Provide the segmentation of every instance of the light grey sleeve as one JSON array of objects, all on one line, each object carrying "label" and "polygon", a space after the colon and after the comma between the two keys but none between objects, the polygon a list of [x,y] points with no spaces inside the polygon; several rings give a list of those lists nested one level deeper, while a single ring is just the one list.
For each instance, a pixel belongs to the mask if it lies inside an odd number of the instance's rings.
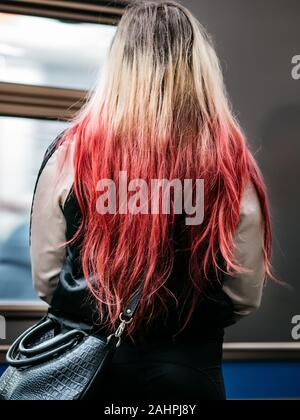
[{"label": "light grey sleeve", "polygon": [[[66,146],[64,145],[59,147],[48,161],[39,178],[36,189],[33,201],[31,220],[31,244],[30,248],[33,282],[34,286],[42,300],[50,303],[54,292],[57,286],[60,272],[62,268],[66,254],[65,244],[66,240],[66,221],[61,208],[64,204],[66,199],[73,184],[73,174],[72,147],[68,149],[68,155],[65,155],[66,150]],[[60,166],[63,161],[63,168]]]},{"label": "light grey sleeve", "polygon": [[235,234],[235,253],[238,263],[244,268],[251,271],[246,273],[238,274],[231,276],[226,276],[223,290],[230,297],[233,302],[235,310],[235,316],[237,321],[247,316],[260,307],[262,299],[265,280],[264,255],[263,253],[264,239],[264,232],[261,208],[258,196],[254,186],[250,182],[245,190],[241,205],[239,225]]}]

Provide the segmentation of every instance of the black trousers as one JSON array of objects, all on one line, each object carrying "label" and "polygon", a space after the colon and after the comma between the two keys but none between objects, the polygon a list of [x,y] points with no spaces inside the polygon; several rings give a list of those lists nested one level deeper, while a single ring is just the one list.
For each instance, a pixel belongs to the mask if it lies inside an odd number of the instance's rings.
[{"label": "black trousers", "polygon": [[226,398],[222,368],[222,339],[214,339],[207,341],[188,341],[176,345],[159,341],[150,346],[134,346],[124,342],[118,350],[113,362],[109,369],[104,398],[106,402],[123,404],[128,402],[136,404],[151,403],[169,403],[180,404],[195,403],[205,400],[225,400]]}]

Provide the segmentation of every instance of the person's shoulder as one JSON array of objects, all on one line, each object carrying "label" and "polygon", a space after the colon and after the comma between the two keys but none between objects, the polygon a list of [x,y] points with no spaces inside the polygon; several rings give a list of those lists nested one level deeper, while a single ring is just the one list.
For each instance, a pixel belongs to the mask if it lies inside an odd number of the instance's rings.
[{"label": "person's shoulder", "polygon": [[45,152],[44,158],[47,158],[53,154],[57,148],[62,138],[66,131],[67,130],[63,130],[53,139],[47,148]]},{"label": "person's shoulder", "polygon": [[259,197],[255,186],[252,181],[249,181],[246,186],[243,193],[241,202],[240,211],[240,215],[243,220],[247,220],[249,223],[257,225],[261,223],[262,218],[261,209],[261,205]]},{"label": "person's shoulder", "polygon": [[63,207],[74,181],[74,166],[73,162],[74,156],[74,147],[75,143],[73,137],[62,138],[63,131],[55,139],[48,148],[46,152],[36,180],[33,196],[33,205],[38,196],[40,202],[44,203],[40,205],[44,207],[46,205],[53,210],[56,206]]},{"label": "person's shoulder", "polygon": [[63,138],[67,131],[67,129],[61,131],[54,139],[47,148],[44,155],[43,162],[44,163],[46,163],[54,154],[58,155],[64,150],[65,150],[68,145],[72,143],[72,139],[68,138],[63,139]]},{"label": "person's shoulder", "polygon": [[44,154],[40,168],[39,175],[44,171],[46,167],[55,166],[54,164],[60,162],[65,161],[70,150],[73,150],[74,141],[74,137],[70,136],[63,138],[63,137],[67,130],[63,130],[65,131],[60,132],[50,144],[47,148]]}]

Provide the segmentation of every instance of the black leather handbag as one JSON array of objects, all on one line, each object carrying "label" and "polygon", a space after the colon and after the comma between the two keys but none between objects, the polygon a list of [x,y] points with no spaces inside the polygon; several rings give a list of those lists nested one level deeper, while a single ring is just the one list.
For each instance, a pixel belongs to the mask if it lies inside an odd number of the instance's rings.
[{"label": "black leather handbag", "polygon": [[105,337],[95,333],[92,326],[73,319],[69,316],[58,315],[57,307],[61,307],[62,300],[67,309],[69,303],[76,311],[76,301],[81,307],[81,316],[84,316],[85,309],[82,303],[86,296],[86,283],[84,279],[74,279],[66,264],[61,276],[58,288],[55,295],[55,303],[50,309],[47,316],[40,322],[17,339],[8,352],[7,357],[8,368],[0,380],[0,400],[95,400],[102,396],[107,370],[116,350],[121,345],[121,338],[128,323],[132,322],[134,313],[140,300],[140,286],[133,295],[128,305],[120,315],[120,323],[115,333]]}]

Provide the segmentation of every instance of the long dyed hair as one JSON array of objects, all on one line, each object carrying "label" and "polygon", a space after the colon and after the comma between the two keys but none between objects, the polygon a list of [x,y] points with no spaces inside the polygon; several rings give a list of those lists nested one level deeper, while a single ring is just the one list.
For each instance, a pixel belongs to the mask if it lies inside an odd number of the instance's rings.
[{"label": "long dyed hair", "polygon": [[81,253],[84,274],[98,303],[101,322],[112,328],[116,326],[119,314],[142,278],[144,283],[141,303],[134,321],[128,328],[131,335],[142,316],[150,322],[162,311],[167,311],[167,296],[179,302],[166,285],[174,266],[175,257],[173,235],[176,218],[175,214],[101,215],[96,210],[98,180],[111,179],[118,183],[119,171],[127,171],[128,179],[143,179],[150,183],[151,179],[205,179],[205,219],[203,225],[185,227],[189,257],[189,276],[188,310],[183,318],[182,329],[186,326],[207,284],[211,281],[210,273],[224,271],[229,274],[243,271],[235,259],[234,234],[239,223],[242,194],[250,180],[254,185],[261,203],[265,235],[264,246],[265,272],[270,273],[271,237],[270,216],[264,183],[256,162],[248,148],[243,134],[230,108],[219,63],[211,38],[195,17],[184,6],[172,1],[134,1],[126,8],[113,39],[104,69],[96,87],[89,92],[85,105],[72,121],[70,128],[66,130],[61,141],[72,138],[75,142],[74,166],[75,170],[74,190],[82,211],[82,223],[77,233],[82,239]]}]

